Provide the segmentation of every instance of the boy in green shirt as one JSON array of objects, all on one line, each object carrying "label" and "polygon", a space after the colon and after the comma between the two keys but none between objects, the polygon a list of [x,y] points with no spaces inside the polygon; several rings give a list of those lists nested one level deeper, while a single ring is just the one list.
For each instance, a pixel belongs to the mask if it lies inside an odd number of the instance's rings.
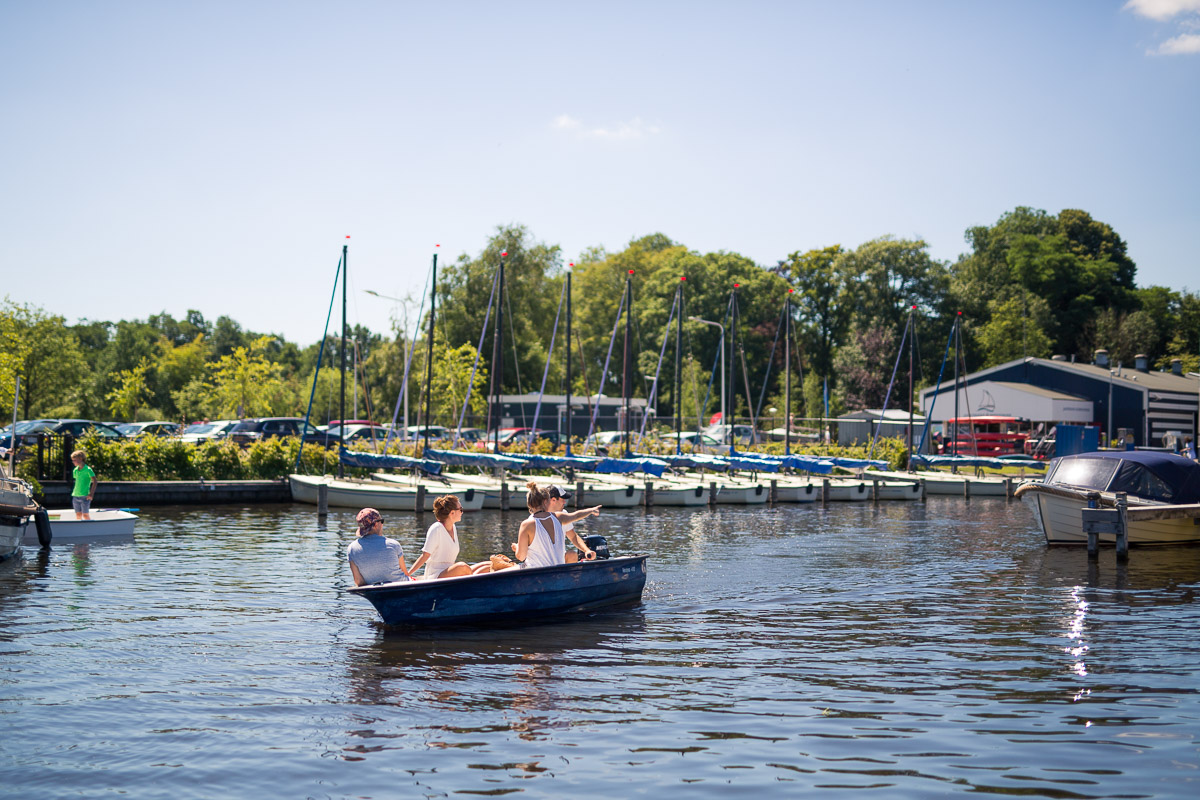
[{"label": "boy in green shirt", "polygon": [[90,520],[90,503],[93,498],[97,483],[95,471],[85,463],[86,453],[82,450],[76,450],[70,455],[75,466],[73,470],[74,486],[72,492],[72,505],[75,512],[75,519]]}]

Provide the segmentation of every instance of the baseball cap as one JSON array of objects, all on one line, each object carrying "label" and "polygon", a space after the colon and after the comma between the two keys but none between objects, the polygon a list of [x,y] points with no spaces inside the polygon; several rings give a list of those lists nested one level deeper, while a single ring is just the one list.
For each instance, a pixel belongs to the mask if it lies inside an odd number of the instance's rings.
[{"label": "baseball cap", "polygon": [[569,499],[573,494],[566,488],[560,485],[552,485],[547,490],[550,497],[555,498]]}]

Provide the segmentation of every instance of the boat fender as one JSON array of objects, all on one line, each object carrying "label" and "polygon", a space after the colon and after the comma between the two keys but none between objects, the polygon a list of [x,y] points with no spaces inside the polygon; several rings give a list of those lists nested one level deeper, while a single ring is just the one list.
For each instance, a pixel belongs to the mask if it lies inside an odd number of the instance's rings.
[{"label": "boat fender", "polygon": [[601,535],[595,534],[584,537],[583,541],[589,549],[595,552],[597,560],[610,559],[610,554],[606,538]]},{"label": "boat fender", "polygon": [[34,518],[39,544],[44,548],[49,547],[52,539],[52,531],[48,511],[44,508],[38,508],[34,514]]}]

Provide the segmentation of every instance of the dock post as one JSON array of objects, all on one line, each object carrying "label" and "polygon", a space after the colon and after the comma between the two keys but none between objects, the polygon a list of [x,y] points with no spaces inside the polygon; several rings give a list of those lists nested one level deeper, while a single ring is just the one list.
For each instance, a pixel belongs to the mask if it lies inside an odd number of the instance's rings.
[{"label": "dock post", "polygon": [[510,506],[510,493],[507,481],[502,481],[500,489],[500,507],[502,511],[508,511]]},{"label": "dock post", "polygon": [[770,479],[768,502],[773,505],[778,502],[777,479]]},{"label": "dock post", "polygon": [[970,491],[971,483],[969,476],[963,476],[964,498],[969,500],[971,495]]},{"label": "dock post", "polygon": [[1013,494],[1012,478],[1007,476],[1004,480],[1005,486],[1005,495],[1007,500],[1012,500],[1014,495]]},{"label": "dock post", "polygon": [[318,486],[318,515],[328,515],[328,485],[323,483]]},{"label": "dock post", "polygon": [[879,481],[876,477],[876,479],[872,479],[872,500],[875,504],[879,502]]},{"label": "dock post", "polygon": [[830,494],[830,480],[826,478],[827,479],[822,479],[822,505],[828,505]]},{"label": "dock post", "polygon": [[922,502],[926,501],[927,493],[926,480],[923,478],[919,479],[920,491],[920,498]]},{"label": "dock post", "polygon": [[644,507],[649,508],[653,506],[653,481],[646,480],[644,487],[644,493],[643,495]]},{"label": "dock post", "polygon": [[416,488],[416,495],[414,507],[414,512],[420,514],[424,513],[425,507],[425,502],[426,490],[423,484],[418,484]]},{"label": "dock post", "polygon": [[576,509],[585,507],[583,502],[584,494],[584,482],[581,480],[577,480],[575,486],[576,490],[575,495],[575,505]]},{"label": "dock post", "polygon": [[1116,538],[1116,555],[1118,560],[1128,559],[1127,505],[1127,494],[1119,491],[1116,495],[1116,506],[1118,514],[1119,522]]},{"label": "dock post", "polygon": [[717,486],[715,481],[710,481],[709,486],[709,506],[716,506],[717,490]]}]

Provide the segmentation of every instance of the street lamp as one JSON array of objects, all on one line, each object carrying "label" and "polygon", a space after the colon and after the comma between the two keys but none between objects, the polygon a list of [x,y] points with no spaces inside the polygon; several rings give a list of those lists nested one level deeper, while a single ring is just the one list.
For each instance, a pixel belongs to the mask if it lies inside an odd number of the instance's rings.
[{"label": "street lamp", "polygon": [[[695,316],[689,316],[689,320],[716,327],[720,329],[719,359],[721,370],[721,379],[720,383],[721,389],[720,407],[721,413],[721,425],[727,425],[728,421],[725,412],[725,365],[724,354],[725,332],[724,326],[720,323],[712,321],[705,320]],[[728,430],[732,431],[732,427]]]}]

